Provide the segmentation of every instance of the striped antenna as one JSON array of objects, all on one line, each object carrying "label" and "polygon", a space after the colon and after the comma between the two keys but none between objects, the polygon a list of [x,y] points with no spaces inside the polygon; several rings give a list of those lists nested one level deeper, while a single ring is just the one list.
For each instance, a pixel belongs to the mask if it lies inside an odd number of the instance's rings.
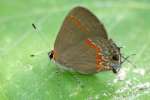
[{"label": "striped antenna", "polygon": [[48,45],[49,45],[48,41],[46,40],[45,36],[42,35],[45,33],[43,33],[38,29],[34,23],[32,23],[32,26],[37,32],[40,36],[42,41],[45,41],[45,44]]},{"label": "striped antenna", "polygon": [[134,67],[136,68],[138,67],[129,60],[129,59],[132,55],[133,56],[137,54],[132,54],[130,55],[126,57],[125,57],[121,55],[121,56],[124,60],[121,62],[121,66],[125,61],[126,63],[126,61]]},{"label": "striped antenna", "polygon": [[[45,42],[46,46],[49,45],[49,44],[45,37],[44,37],[42,32],[38,29],[34,23],[32,23],[32,27],[36,30],[41,39],[41,40]],[[45,51],[41,51],[43,52],[39,52],[35,54],[32,54],[29,56],[33,57],[37,55],[45,53]]]}]

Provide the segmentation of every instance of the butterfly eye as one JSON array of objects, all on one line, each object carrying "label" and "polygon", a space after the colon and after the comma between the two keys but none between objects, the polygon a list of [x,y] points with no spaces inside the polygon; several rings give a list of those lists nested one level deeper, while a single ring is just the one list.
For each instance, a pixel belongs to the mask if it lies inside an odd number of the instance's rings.
[{"label": "butterfly eye", "polygon": [[114,55],[113,54],[112,59],[116,61],[119,60],[119,56],[118,55]]}]

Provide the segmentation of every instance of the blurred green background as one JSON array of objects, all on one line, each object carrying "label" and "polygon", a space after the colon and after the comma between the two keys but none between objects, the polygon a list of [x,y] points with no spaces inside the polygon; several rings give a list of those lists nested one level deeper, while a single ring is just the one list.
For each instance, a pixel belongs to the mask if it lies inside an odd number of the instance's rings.
[{"label": "blurred green background", "polygon": [[[52,0],[0,0],[0,100],[108,100],[118,100],[122,99],[129,100],[149,100],[150,96],[150,27],[150,0],[81,0],[58,0],[60,1]],[[87,8],[91,10],[104,24],[107,30],[108,34],[118,45],[123,47],[122,50],[123,55],[137,54],[129,59],[132,63],[136,64],[137,68],[134,68],[131,64],[125,63],[122,66],[126,73],[126,78],[122,81],[117,81],[116,75],[111,72],[101,72],[97,74],[93,75],[81,75],[76,73],[72,73],[65,71],[59,71],[58,66],[53,63],[48,59],[47,52],[51,50],[53,46],[56,36],[65,17],[68,12],[74,7],[79,5]],[[38,34],[31,25],[34,22],[40,31]],[[38,54],[34,57],[30,57],[31,54]]]}]

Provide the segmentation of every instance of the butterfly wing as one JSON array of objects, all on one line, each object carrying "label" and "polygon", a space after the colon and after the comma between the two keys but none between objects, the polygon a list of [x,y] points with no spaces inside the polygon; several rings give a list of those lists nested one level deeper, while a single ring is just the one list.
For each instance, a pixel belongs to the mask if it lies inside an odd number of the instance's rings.
[{"label": "butterfly wing", "polygon": [[[86,74],[94,73],[104,70],[108,70],[112,69],[103,63],[106,63],[107,62],[106,59],[103,59],[105,55],[102,54],[103,50],[102,48],[104,48],[105,52],[107,49],[109,53],[109,49],[106,47],[108,46],[104,47],[105,45],[105,43],[102,43],[98,38],[89,38],[83,41],[80,41],[79,43],[74,46],[67,49],[66,49],[65,53],[61,54],[61,58],[56,60],[58,61],[57,62],[61,63],[60,64],[65,66],[66,68],[75,70],[75,71]],[[98,59],[98,63],[97,61]]]},{"label": "butterfly wing", "polygon": [[[82,73],[93,73],[97,72],[97,66],[96,57],[97,55],[96,48],[92,48],[85,44],[85,41],[90,38],[96,38],[103,39],[107,40],[108,38],[106,32],[102,23],[88,10],[84,8],[80,7],[76,7],[71,11],[65,19],[61,28],[56,39],[54,47],[55,55],[55,61],[61,64],[67,66],[65,67],[70,68]],[[102,67],[101,65],[100,67]]]},{"label": "butterfly wing", "polygon": [[93,15],[90,11],[85,8],[81,7],[77,7],[73,9],[72,9],[65,19],[61,28],[56,39],[54,47],[55,51],[60,54],[64,53],[65,50],[69,47],[73,46],[77,44],[82,40],[84,40],[90,37],[96,37],[103,38],[107,39],[108,38],[104,27],[102,23],[97,19],[95,15]]},{"label": "butterfly wing", "polygon": [[82,42],[80,41],[81,42],[76,45],[72,47],[67,49],[61,56],[61,59],[57,59],[57,60],[60,64],[65,66],[68,69],[72,69],[81,73],[90,73],[94,72],[92,73],[96,72],[96,68],[95,57],[96,53],[95,55],[95,50],[91,48],[90,49],[87,45],[86,46],[82,40]]}]

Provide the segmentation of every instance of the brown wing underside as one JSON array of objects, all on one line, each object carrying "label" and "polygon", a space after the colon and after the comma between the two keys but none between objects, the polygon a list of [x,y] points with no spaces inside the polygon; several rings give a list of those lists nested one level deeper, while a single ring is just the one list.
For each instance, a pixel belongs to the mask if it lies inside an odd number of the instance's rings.
[{"label": "brown wing underside", "polygon": [[58,56],[60,57],[56,58],[56,62],[60,63],[60,64],[65,66],[66,68],[71,69],[72,69],[81,73],[95,73],[96,71],[96,63],[95,58],[96,54],[94,49],[89,47],[90,46],[87,46],[83,41],[81,42],[77,45],[76,45],[73,47],[66,49],[65,53],[64,53]]},{"label": "brown wing underside", "polygon": [[[84,42],[86,41],[81,41],[81,42],[74,46],[67,49],[66,50],[63,54],[59,55],[58,59],[57,57],[56,60],[57,62],[63,65],[67,68],[70,69],[70,68],[75,70],[81,73],[87,74],[94,73],[104,70],[110,70],[110,68],[105,68],[105,66],[100,66],[100,70],[97,70],[96,55],[96,49],[91,47]],[[94,42],[96,46],[100,47],[102,49],[104,45],[101,41],[100,43],[98,38],[88,38],[90,39]],[[107,49],[109,48],[104,48]],[[98,52],[101,53],[103,52]]]},{"label": "brown wing underside", "polygon": [[56,39],[54,47],[54,50],[56,54],[55,60],[59,63],[67,67],[67,68],[71,68],[79,72],[84,73],[95,73],[96,71],[96,54],[95,49],[91,48],[83,42],[87,39],[90,38],[99,38],[99,39],[103,38],[107,40],[108,38],[105,30],[103,25],[102,24],[91,12],[84,8],[80,7],[76,7],[69,13],[65,19],[61,28]]},{"label": "brown wing underside", "polygon": [[70,12],[65,19],[61,28],[56,39],[54,47],[55,51],[60,54],[64,53],[66,49],[71,47],[77,44],[81,41],[86,39],[92,37],[106,38],[107,40],[107,35],[103,25],[90,11],[82,7],[77,7],[70,11]]}]

